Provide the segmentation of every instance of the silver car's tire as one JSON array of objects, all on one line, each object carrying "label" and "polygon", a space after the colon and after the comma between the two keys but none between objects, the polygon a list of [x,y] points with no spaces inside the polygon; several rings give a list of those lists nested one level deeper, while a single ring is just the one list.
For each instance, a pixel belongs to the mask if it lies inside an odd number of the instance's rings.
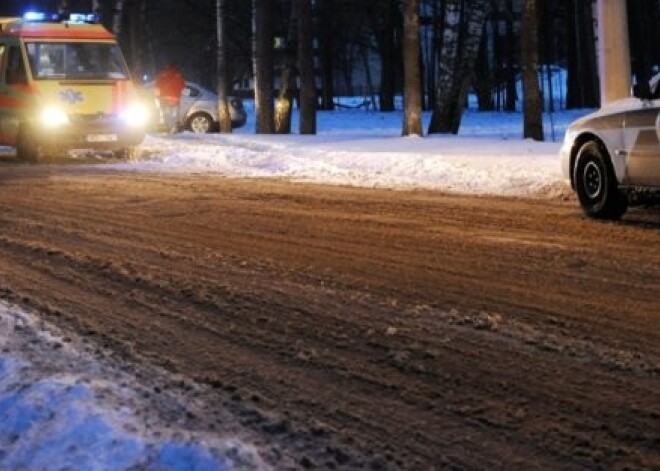
[{"label": "silver car's tire", "polygon": [[206,113],[200,112],[194,114],[188,119],[187,124],[188,129],[193,132],[198,133],[206,133],[211,132],[213,125],[213,120],[211,116]]},{"label": "silver car's tire", "polygon": [[627,198],[618,188],[616,178],[606,152],[596,141],[589,141],[582,145],[578,152],[574,173],[575,187],[579,201],[584,212],[587,216],[598,219],[619,220],[627,209]]}]

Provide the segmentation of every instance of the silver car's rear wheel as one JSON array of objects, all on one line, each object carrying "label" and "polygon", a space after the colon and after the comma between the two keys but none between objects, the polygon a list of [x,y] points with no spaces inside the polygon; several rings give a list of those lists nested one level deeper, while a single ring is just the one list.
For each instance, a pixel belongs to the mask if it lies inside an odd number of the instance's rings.
[{"label": "silver car's rear wheel", "polygon": [[213,125],[213,121],[211,116],[206,113],[195,113],[189,118],[187,127],[193,132],[198,133],[207,133],[211,131]]}]

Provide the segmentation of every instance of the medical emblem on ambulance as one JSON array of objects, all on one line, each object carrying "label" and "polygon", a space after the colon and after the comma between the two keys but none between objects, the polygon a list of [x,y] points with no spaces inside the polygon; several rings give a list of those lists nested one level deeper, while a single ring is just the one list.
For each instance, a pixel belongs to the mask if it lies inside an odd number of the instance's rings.
[{"label": "medical emblem on ambulance", "polygon": [[67,103],[71,104],[75,104],[84,100],[82,93],[78,91],[71,89],[66,89],[61,91],[59,95],[60,95],[61,99]]}]

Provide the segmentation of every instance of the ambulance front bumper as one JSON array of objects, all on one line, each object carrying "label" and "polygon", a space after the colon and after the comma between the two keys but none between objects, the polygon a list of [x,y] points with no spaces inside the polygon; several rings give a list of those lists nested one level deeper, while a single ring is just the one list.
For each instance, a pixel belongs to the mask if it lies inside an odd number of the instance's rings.
[{"label": "ambulance front bumper", "polygon": [[35,123],[31,126],[32,136],[40,146],[52,146],[72,148],[84,148],[117,149],[139,145],[145,137],[145,128],[141,126],[131,126],[118,119],[74,120],[70,122],[56,126],[51,126]]}]

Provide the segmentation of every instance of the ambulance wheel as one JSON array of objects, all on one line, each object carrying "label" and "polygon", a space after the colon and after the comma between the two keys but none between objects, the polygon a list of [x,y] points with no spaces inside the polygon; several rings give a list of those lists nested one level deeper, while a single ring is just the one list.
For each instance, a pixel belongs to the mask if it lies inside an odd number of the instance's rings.
[{"label": "ambulance wheel", "polygon": [[206,133],[211,132],[214,123],[212,118],[209,114],[202,112],[197,112],[190,117],[187,122],[187,126],[192,132],[199,133]]},{"label": "ambulance wheel", "polygon": [[126,147],[117,150],[113,152],[114,157],[123,160],[130,160],[135,159],[137,155],[137,151],[135,147]]},{"label": "ambulance wheel", "polygon": [[32,162],[37,162],[39,159],[39,146],[37,142],[30,134],[27,129],[23,126],[19,131],[16,148],[17,150],[17,159]]}]

